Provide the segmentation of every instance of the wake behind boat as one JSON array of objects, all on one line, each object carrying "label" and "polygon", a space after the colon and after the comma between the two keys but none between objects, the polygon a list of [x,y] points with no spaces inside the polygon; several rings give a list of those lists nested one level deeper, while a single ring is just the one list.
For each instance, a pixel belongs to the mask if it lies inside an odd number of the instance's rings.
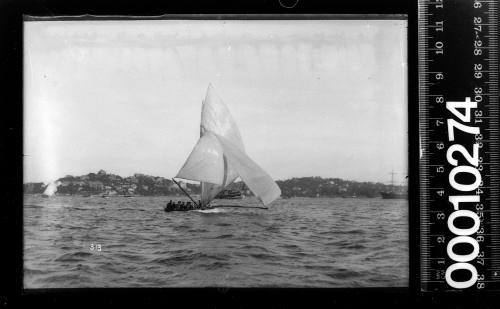
[{"label": "wake behind boat", "polygon": [[[226,105],[215,93],[211,84],[209,84],[205,99],[202,103],[202,111],[200,129],[200,138],[186,161],[177,174],[172,180],[178,185],[182,192],[188,196],[191,202],[184,205],[174,202],[168,204],[164,211],[185,211],[199,209],[211,209],[210,203],[217,195],[238,178],[242,180],[263,205],[267,206],[281,195],[281,190],[271,177],[246,154],[240,132]],[[201,200],[195,201],[174,178],[192,181],[197,181],[201,183]],[[267,208],[263,207],[235,206],[218,206],[216,207]]]}]

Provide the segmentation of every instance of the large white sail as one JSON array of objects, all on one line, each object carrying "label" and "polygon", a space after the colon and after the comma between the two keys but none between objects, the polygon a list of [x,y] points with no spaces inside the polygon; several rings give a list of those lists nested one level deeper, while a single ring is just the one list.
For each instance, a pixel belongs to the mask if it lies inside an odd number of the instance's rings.
[{"label": "large white sail", "polygon": [[[225,173],[229,165],[232,169],[238,178],[238,175],[260,201],[265,205],[270,203],[280,196],[281,192],[277,185],[270,176],[241,150],[227,139],[208,130],[199,140],[185,163],[175,178],[200,181],[206,185],[214,187],[223,187],[226,182]],[[209,203],[213,198],[207,201],[205,205]]]},{"label": "large white sail", "polygon": [[[240,132],[229,110],[222,100],[215,92],[213,86],[209,84],[206,95],[204,102],[203,100],[200,127],[200,138],[207,132],[212,132],[225,138],[242,151],[244,151],[244,147]],[[224,169],[223,168],[224,178],[222,184],[216,184],[208,182],[201,182],[201,201],[202,205],[206,205],[221,191],[227,186],[236,180],[238,175],[234,169],[230,164],[227,164],[227,160],[223,157]]]},{"label": "large white sail", "polygon": [[253,193],[264,205],[268,205],[281,195],[281,191],[278,186],[268,174],[242,151],[228,140],[221,136],[215,135],[219,141],[224,154],[226,156],[228,163],[237,173],[241,179]]},{"label": "large white sail", "polygon": [[266,205],[270,203],[280,196],[281,192],[277,185],[268,174],[246,155],[240,133],[235,122],[224,103],[213,91],[213,87],[209,85],[206,97],[203,103],[200,130],[200,138],[185,163],[175,177],[189,180],[200,181],[202,189],[201,196],[201,206],[206,206],[220,191],[240,177],[247,186],[262,203]]},{"label": "large white sail", "polygon": [[190,180],[210,183],[215,185],[222,186],[224,179],[224,171],[223,152],[219,141],[213,134],[204,134],[198,141],[188,158],[175,177]]}]

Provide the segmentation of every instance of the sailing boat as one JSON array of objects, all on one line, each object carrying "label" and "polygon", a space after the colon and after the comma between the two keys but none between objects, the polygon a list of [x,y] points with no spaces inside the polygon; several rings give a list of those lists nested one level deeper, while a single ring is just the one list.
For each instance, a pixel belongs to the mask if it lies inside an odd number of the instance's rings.
[{"label": "sailing boat", "polygon": [[391,174],[391,190],[389,191],[384,191],[380,192],[381,195],[383,199],[407,199],[409,194],[401,192],[396,192],[394,189],[394,171],[392,171]]},{"label": "sailing boat", "polygon": [[58,185],[62,184],[61,183],[60,181],[55,181],[50,183],[49,183],[43,193],[42,192],[42,197],[44,197],[46,198],[54,195],[57,190]]},{"label": "sailing boat", "polygon": [[200,137],[190,155],[173,180],[177,184],[175,178],[193,181],[199,181],[201,185],[201,200],[196,203],[180,185],[181,190],[200,208],[208,208],[211,201],[223,190],[239,177],[259,200],[262,204],[267,206],[281,195],[281,190],[271,177],[246,154],[241,135],[237,126],[227,107],[215,92],[213,86],[209,84],[205,98],[202,103],[200,130]]}]

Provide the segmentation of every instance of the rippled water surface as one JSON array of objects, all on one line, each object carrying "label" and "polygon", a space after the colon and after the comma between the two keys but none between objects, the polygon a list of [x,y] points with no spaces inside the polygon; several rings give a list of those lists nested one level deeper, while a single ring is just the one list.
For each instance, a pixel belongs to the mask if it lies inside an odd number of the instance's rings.
[{"label": "rippled water surface", "polygon": [[[194,211],[165,213],[162,209],[169,197],[91,197],[57,196],[46,198],[26,194],[24,204],[24,283],[26,288],[115,287],[227,286],[236,287],[337,287],[408,286],[408,203],[404,200],[394,200],[351,198],[296,198],[276,200],[268,210],[221,208],[207,212]],[[254,199],[226,200],[217,203],[233,205],[258,205]]]}]

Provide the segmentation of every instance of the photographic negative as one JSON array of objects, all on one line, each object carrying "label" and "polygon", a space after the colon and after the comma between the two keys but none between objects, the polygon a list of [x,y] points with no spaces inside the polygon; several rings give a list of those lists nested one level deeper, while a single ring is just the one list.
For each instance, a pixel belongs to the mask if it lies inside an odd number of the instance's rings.
[{"label": "photographic negative", "polygon": [[134,20],[28,20],[24,25],[24,287],[28,289],[46,288],[119,287],[382,287],[409,286],[407,174],[408,169],[407,100],[407,20],[399,16],[386,16],[382,20],[361,16],[350,19],[260,19],[230,18]]}]

